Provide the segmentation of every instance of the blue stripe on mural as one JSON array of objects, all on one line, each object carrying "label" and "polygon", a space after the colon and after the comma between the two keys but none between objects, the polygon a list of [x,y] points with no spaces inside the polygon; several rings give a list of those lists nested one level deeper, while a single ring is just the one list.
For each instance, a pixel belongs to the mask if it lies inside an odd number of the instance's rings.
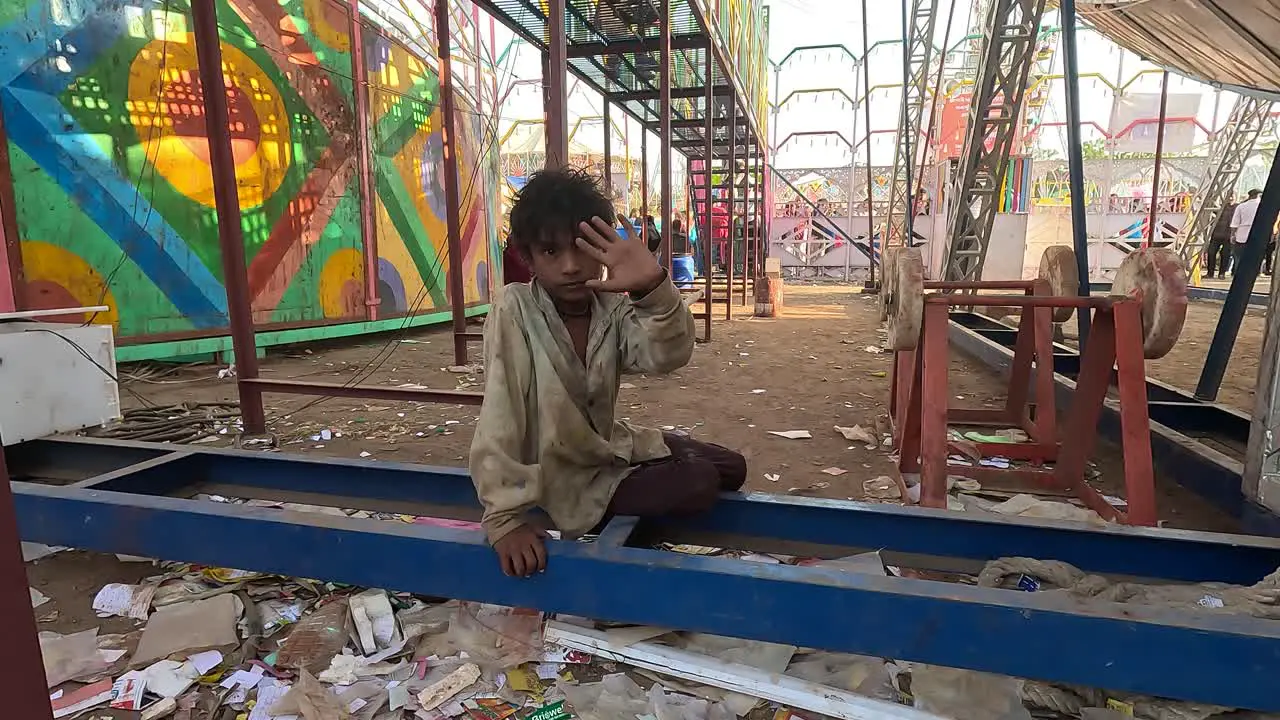
[{"label": "blue stripe on mural", "polygon": [[[87,19],[99,15],[104,5],[120,7],[120,0],[80,0],[76,2],[49,3],[45,11],[25,13],[19,20],[0,29],[0,87],[7,86],[37,63],[59,55],[82,63],[94,60],[98,51],[118,38],[123,29],[112,30],[109,36],[87,39],[97,47],[91,48],[72,45],[72,50],[57,51],[58,46]],[[67,74],[66,82],[73,80],[75,75]],[[110,16],[121,17],[121,13],[109,13]],[[150,1],[143,5],[149,9]]]},{"label": "blue stripe on mural", "polygon": [[223,287],[185,243],[129,180],[120,176],[113,164],[83,130],[74,125],[57,100],[41,93],[10,88],[0,90],[0,105],[4,111],[10,138],[41,166],[71,198],[79,200],[81,210],[106,232],[185,316],[198,328],[220,327],[226,324],[226,297]]}]

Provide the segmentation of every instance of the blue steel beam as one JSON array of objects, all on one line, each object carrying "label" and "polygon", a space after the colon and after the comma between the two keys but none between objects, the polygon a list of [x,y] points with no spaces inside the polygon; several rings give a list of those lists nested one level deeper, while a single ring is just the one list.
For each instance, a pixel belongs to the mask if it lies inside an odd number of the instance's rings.
[{"label": "blue steel beam", "polygon": [[[1077,599],[1058,593],[1032,593],[712,557],[702,557],[622,546],[629,534],[629,519],[615,519],[596,543],[550,541],[548,571],[526,580],[503,576],[481,532],[161,497],[14,482],[22,538],[44,543],[186,561],[506,605],[900,659],[1266,711],[1280,711],[1280,696],[1271,684],[1280,672],[1280,623],[1251,617],[1165,610]],[[858,523],[860,513],[849,513],[848,523]]]},{"label": "blue steel beam", "polygon": [[[1024,520],[930,509],[759,494],[730,494],[710,512],[662,525],[650,525],[654,530],[731,536],[760,543],[782,541],[840,548],[870,548],[914,554],[985,561],[1012,555],[1065,561],[1090,572],[1194,582],[1212,581],[1251,585],[1280,566],[1280,539],[1113,525],[1094,529],[1066,522]],[[213,483],[224,495],[236,491],[249,498],[254,493],[305,493],[315,502],[325,497],[358,509],[399,508],[418,505],[456,510],[458,515],[478,516],[479,507],[470,478],[463,469],[364,460],[324,458],[232,450],[185,448],[76,484],[83,489],[145,495],[172,495]],[[17,446],[45,458],[66,458],[69,463],[82,451],[106,447],[173,450],[171,446],[151,443],[124,443],[84,438],[41,440]]]}]

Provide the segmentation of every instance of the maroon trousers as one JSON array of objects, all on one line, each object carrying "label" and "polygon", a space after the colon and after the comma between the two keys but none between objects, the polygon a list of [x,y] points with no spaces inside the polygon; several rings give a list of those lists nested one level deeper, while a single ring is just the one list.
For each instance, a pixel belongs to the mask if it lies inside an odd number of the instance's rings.
[{"label": "maroon trousers", "polygon": [[746,461],[741,454],[718,445],[700,442],[686,436],[666,433],[664,439],[672,454],[667,458],[639,464],[618,486],[606,511],[608,515],[625,515],[645,517],[695,513],[710,509],[720,493],[738,491],[745,484],[747,470]]}]

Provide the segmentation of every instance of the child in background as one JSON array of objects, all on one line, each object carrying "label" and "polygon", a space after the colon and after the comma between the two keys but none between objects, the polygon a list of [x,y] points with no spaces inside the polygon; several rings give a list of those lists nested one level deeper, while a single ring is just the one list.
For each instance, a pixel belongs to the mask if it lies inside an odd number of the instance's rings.
[{"label": "child in background", "polygon": [[[694,320],[668,275],[626,222],[619,237],[609,202],[592,177],[578,170],[564,169],[536,173],[520,191],[511,211],[511,243],[534,276],[532,282],[511,284],[485,322],[485,394],[470,453],[469,469],[484,511],[483,525],[506,575],[526,576],[546,568],[545,531],[528,512],[539,507],[568,539],[581,536],[612,515],[657,516],[698,512],[711,508],[720,492],[738,490],[746,480],[744,456],[725,448],[617,420],[614,415],[622,372],[668,373],[688,363],[694,344]],[[603,266],[608,268],[608,280],[600,280]]]}]

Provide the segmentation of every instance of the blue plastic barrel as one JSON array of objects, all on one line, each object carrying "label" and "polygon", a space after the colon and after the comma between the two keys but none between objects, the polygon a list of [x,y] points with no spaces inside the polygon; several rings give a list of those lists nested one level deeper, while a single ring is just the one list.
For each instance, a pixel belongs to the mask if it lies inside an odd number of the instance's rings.
[{"label": "blue plastic barrel", "polygon": [[673,280],[676,285],[682,287],[691,286],[695,279],[695,262],[693,256],[689,254],[678,254],[673,257]]}]

